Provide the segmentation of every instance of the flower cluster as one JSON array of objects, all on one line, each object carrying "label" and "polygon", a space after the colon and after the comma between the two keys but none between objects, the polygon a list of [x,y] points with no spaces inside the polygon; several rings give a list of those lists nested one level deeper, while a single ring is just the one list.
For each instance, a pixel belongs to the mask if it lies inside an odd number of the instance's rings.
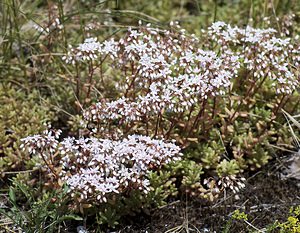
[{"label": "flower cluster", "polygon": [[[199,41],[194,37],[188,37],[183,30],[179,31],[152,29],[149,24],[147,27],[141,27],[138,29],[129,29],[127,34],[122,38],[117,41],[112,40],[104,42],[95,46],[93,51],[97,51],[102,61],[106,58],[106,62],[119,69],[124,76],[119,85],[120,91],[123,95],[120,99],[109,101],[103,100],[84,112],[84,116],[88,120],[103,122],[107,119],[112,120],[121,119],[124,121],[130,121],[139,120],[146,116],[157,115],[164,111],[173,112],[183,112],[189,109],[193,105],[206,99],[210,96],[216,96],[224,94],[229,87],[232,79],[237,75],[239,67],[239,56],[229,51],[220,55],[212,51],[205,51],[199,48]],[[68,62],[76,60],[85,60],[82,53],[80,49],[84,44],[80,44],[77,49],[80,52],[73,56],[70,54],[64,58]]]},{"label": "flower cluster", "polygon": [[221,51],[223,52],[232,49],[236,52],[240,52],[240,55],[243,60],[243,64],[248,71],[253,75],[255,79],[266,79],[267,77],[273,80],[273,85],[276,89],[277,93],[291,94],[299,84],[299,76],[295,70],[300,60],[298,48],[295,44],[294,45],[289,37],[284,39],[276,37],[277,32],[274,28],[262,29],[256,29],[249,26],[245,28],[232,27],[232,26],[223,22],[215,22],[212,26],[208,28],[208,34],[210,38],[221,46]]},{"label": "flower cluster", "polygon": [[90,38],[85,39],[83,43],[78,45],[76,48],[69,46],[70,48],[67,54],[61,58],[66,62],[66,63],[74,65],[76,61],[92,61],[97,59],[100,53],[101,54],[110,54],[112,58],[114,58],[118,49],[116,42],[112,38],[110,41],[106,41],[102,44],[98,42],[97,38],[92,37]]},{"label": "flower cluster", "polygon": [[38,153],[43,154],[43,156],[48,156],[54,153],[57,149],[58,145],[58,141],[57,141],[60,136],[62,131],[60,130],[51,130],[50,127],[52,126],[48,126],[48,129],[44,130],[41,135],[37,135],[29,136],[25,138],[21,139],[22,143],[20,147],[24,150],[27,149],[29,153],[35,154]]},{"label": "flower cluster", "polygon": [[291,34],[292,30],[292,29],[295,25],[294,26],[295,20],[295,14],[288,14],[284,16],[283,16],[281,24],[281,33],[282,35],[286,35],[287,36]]},{"label": "flower cluster", "polygon": [[68,137],[64,139],[60,143],[50,135],[38,135],[23,139],[25,147],[32,153],[38,152],[41,147],[51,145],[52,153],[58,153],[61,157],[60,162],[62,169],[58,175],[69,187],[70,196],[77,196],[83,201],[93,201],[105,202],[112,196],[120,193],[129,192],[133,189],[142,191],[147,193],[150,184],[147,178],[147,172],[152,169],[159,169],[163,165],[176,160],[180,159],[180,148],[174,144],[152,139],[146,136],[134,135],[129,136],[121,140],[115,141],[106,139],[90,138],[83,138],[77,139]]},{"label": "flower cluster", "polygon": [[80,60],[78,59],[87,60],[93,60],[97,58],[97,54],[99,49],[100,49],[100,44],[101,43],[97,42],[97,38],[87,38],[89,39],[85,39],[84,43],[81,44],[75,49],[70,46],[70,50],[69,50],[67,55],[62,58],[66,63],[70,63],[75,64],[75,60]]},{"label": "flower cluster", "polygon": [[204,180],[203,184],[208,188],[207,190],[203,189],[201,195],[207,197],[212,201],[219,197],[223,192],[224,196],[227,189],[231,190],[234,194],[236,194],[241,191],[245,187],[245,183],[246,179],[242,177],[238,177],[235,175],[232,175],[228,176],[224,176],[219,179],[220,180],[216,180],[212,177]]}]

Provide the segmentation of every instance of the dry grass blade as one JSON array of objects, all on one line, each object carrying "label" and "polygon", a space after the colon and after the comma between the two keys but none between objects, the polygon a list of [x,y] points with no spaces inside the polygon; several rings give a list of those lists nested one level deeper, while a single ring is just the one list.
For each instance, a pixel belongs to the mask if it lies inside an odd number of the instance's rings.
[{"label": "dry grass blade", "polygon": [[292,116],[287,112],[284,110],[282,110],[284,114],[288,117],[288,119],[292,121],[296,127],[297,126],[300,130],[300,123]]},{"label": "dry grass blade", "polygon": [[290,123],[290,121],[297,127],[300,129],[300,123],[292,116],[284,110],[282,108],[283,114],[284,112],[285,118],[286,118],[289,125],[290,130],[296,143],[298,148],[300,147],[300,144],[299,139],[296,135]]}]

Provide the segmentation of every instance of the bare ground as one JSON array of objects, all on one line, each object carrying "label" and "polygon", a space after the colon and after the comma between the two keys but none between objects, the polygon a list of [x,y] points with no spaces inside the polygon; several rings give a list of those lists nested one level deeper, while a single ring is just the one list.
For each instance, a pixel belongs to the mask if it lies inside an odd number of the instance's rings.
[{"label": "bare ground", "polygon": [[260,230],[264,230],[277,220],[282,222],[286,221],[289,211],[291,207],[300,205],[300,195],[299,180],[291,178],[287,179],[282,179],[282,170],[283,160],[277,159],[261,170],[253,174],[249,174],[249,178],[247,180],[246,187],[239,195],[239,201],[232,195],[228,194],[227,198],[223,198],[215,203],[209,203],[202,200],[190,199],[172,202],[161,208],[153,210],[150,215],[142,214],[134,217],[128,220],[129,225],[121,227],[116,231],[107,231],[109,232],[134,233],[181,232],[224,232],[229,223],[230,217],[234,210],[238,209],[248,214],[248,224],[242,221],[234,220],[230,226],[229,232],[254,232],[255,228]]}]

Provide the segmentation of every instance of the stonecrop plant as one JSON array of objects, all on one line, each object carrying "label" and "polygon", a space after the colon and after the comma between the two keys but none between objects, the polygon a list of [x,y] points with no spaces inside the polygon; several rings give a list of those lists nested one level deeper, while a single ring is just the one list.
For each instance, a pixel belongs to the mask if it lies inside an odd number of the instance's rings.
[{"label": "stonecrop plant", "polygon": [[[79,201],[88,202],[96,201],[103,202],[112,199],[114,195],[121,195],[132,190],[140,190],[146,193],[150,190],[150,183],[147,177],[147,173],[151,170],[156,170],[171,162],[180,159],[180,148],[172,143],[166,143],[161,140],[151,139],[150,137],[138,135],[131,135],[121,140],[100,139],[93,137],[76,139],[71,137],[65,138],[60,142],[57,140],[61,131],[47,130],[40,135],[29,136],[23,139],[22,147],[27,148],[30,153],[35,154],[39,154],[47,167],[52,174],[56,178],[67,184],[72,197],[78,197]],[[59,172],[53,168],[58,167],[55,163],[59,163],[60,167]]]},{"label": "stonecrop plant", "polygon": [[[43,170],[48,187],[60,190],[67,186],[67,200],[72,203],[67,207],[74,211],[79,211],[83,214],[87,214],[90,211],[98,216],[98,224],[107,224],[112,227],[116,225],[121,217],[129,214],[133,214],[140,209],[149,207],[155,202],[162,202],[167,198],[166,194],[170,191],[163,189],[159,192],[151,187],[151,178],[155,173],[160,171],[162,167],[180,160],[182,155],[180,151],[180,147],[175,145],[174,142],[166,142],[161,139],[152,139],[148,136],[136,135],[130,135],[118,140],[107,139],[103,139],[92,136],[79,138],[69,137],[60,139],[61,131],[49,129],[38,135],[29,136],[23,139],[21,147],[26,150],[33,156],[39,156],[43,165]],[[158,185],[163,184],[162,180]]]},{"label": "stonecrop plant", "polygon": [[[101,221],[114,225],[114,217],[118,218],[130,198],[141,201],[143,199],[153,203],[159,194],[166,200],[169,196],[178,194],[178,191],[213,201],[229,191],[235,194],[245,187],[245,180],[241,173],[248,169],[256,169],[267,163],[271,156],[272,151],[271,144],[290,143],[290,138],[280,123],[281,116],[280,111],[282,107],[291,112],[296,112],[299,101],[293,101],[298,98],[300,49],[298,38],[286,38],[273,28],[263,29],[233,27],[223,22],[215,22],[198,38],[194,35],[190,35],[176,23],[171,23],[169,29],[154,28],[150,24],[131,27],[123,35],[105,40],[101,42],[90,32],[84,42],[76,46],[72,46],[62,58],[68,68],[87,69],[85,83],[81,84],[80,75],[75,79],[77,103],[82,109],[77,137],[61,137],[61,130],[48,129],[40,135],[35,135],[24,138],[22,147],[32,154],[38,155],[51,181],[55,187],[67,186],[70,198],[79,205],[103,207],[101,212],[111,217],[103,217]],[[86,100],[80,99],[80,93],[86,93]],[[130,205],[139,208],[147,204]],[[97,98],[92,97],[94,91]]]},{"label": "stonecrop plant", "polygon": [[[88,61],[95,69],[100,67],[103,76],[107,65],[113,67],[118,78],[115,84],[115,98],[103,96],[98,103],[94,104],[83,112],[84,119],[95,124],[94,132],[114,135],[113,132],[124,134],[137,131],[150,136],[162,136],[168,139],[172,136],[185,147],[189,138],[197,137],[196,133],[205,134],[214,124],[215,118],[223,106],[231,102],[232,93],[240,91],[234,89],[236,82],[244,82],[236,88],[248,88],[239,95],[247,101],[263,86],[264,82],[271,83],[271,88],[282,98],[280,103],[272,109],[272,117],[274,117],[279,109],[295,90],[299,83],[297,67],[299,59],[298,44],[290,38],[283,39],[276,37],[276,29],[236,28],[221,22],[216,22],[208,29],[207,38],[212,41],[219,52],[205,49],[200,40],[185,33],[178,25],[168,30],[162,30],[141,25],[135,29],[130,28],[125,36],[118,40],[112,39],[99,43],[96,38],[89,38],[77,47],[71,49],[63,59],[68,63],[76,64]],[[230,125],[241,107],[240,105],[227,121]],[[241,71],[246,73],[246,77],[238,78]],[[173,136],[178,134],[178,138]]]},{"label": "stonecrop plant", "polygon": [[263,29],[256,29],[249,26],[245,28],[232,27],[232,26],[223,22],[215,22],[208,30],[208,35],[220,48],[221,53],[229,49],[240,53],[244,67],[249,73],[249,77],[253,76],[254,80],[260,82],[259,86],[268,78],[273,80],[272,84],[277,94],[290,94],[299,86],[299,76],[297,69],[300,59],[299,45],[297,40],[298,38],[281,38],[276,35],[277,31],[273,28]]},{"label": "stonecrop plant", "polygon": [[[184,117],[189,117],[181,134],[187,137],[191,136],[191,131],[198,125],[208,97],[222,95],[230,85],[230,80],[237,75],[239,66],[238,57],[231,52],[224,53],[219,56],[214,52],[199,49],[199,41],[193,36],[186,35],[184,31],[169,30],[161,30],[149,27],[141,26],[137,29],[130,29],[124,38],[117,41],[113,39],[100,43],[94,38],[86,39],[84,43],[73,49],[63,59],[68,63],[82,62],[93,60],[95,66],[102,66],[107,63],[119,70],[120,77],[116,85],[116,90],[119,94],[119,98],[113,100],[106,98],[86,109],[83,113],[85,120],[96,124],[95,132],[99,134],[101,130],[107,130],[107,124],[109,135],[114,131],[119,131],[119,127],[123,127],[122,134],[128,134],[131,129],[142,128],[142,133],[153,136],[162,136],[168,139],[177,124],[178,120]],[[198,114],[194,116],[198,106],[202,106]],[[120,124],[113,124],[116,120]]]}]

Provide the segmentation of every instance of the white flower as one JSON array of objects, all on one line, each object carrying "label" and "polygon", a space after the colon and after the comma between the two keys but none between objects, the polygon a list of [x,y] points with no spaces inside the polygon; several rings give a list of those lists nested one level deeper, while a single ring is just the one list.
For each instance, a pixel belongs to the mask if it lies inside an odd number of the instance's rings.
[{"label": "white flower", "polygon": [[[149,137],[137,135],[132,135],[122,140],[116,141],[93,138],[75,140],[71,138],[65,138],[61,144],[66,145],[70,143],[74,145],[72,152],[67,154],[63,153],[63,157],[61,161],[62,165],[61,177],[70,188],[70,193],[75,193],[80,192],[83,199],[88,200],[95,198],[100,201],[106,201],[110,193],[119,193],[130,185],[146,192],[148,191],[149,182],[146,178],[150,163],[158,167],[180,158],[180,148],[171,143],[166,143],[160,140],[156,140]],[[62,145],[61,150],[65,150]],[[87,159],[83,159],[86,155]]]},{"label": "white flower", "polygon": [[97,40],[97,38],[88,38],[84,40],[84,43],[80,44],[77,48],[79,51],[89,53],[94,53],[101,49],[101,45]]}]

